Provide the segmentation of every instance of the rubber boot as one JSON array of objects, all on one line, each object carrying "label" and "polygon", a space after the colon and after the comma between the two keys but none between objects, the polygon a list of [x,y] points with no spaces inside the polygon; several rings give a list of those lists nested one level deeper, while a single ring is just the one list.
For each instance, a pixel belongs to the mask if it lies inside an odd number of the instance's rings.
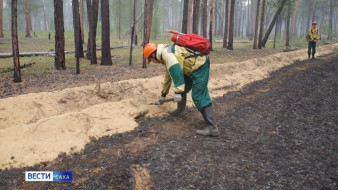
[{"label": "rubber boot", "polygon": [[182,98],[181,102],[178,102],[177,105],[177,109],[173,111],[171,111],[168,113],[172,116],[179,117],[177,116],[182,116],[184,115],[184,111],[186,106],[186,100],[187,98],[186,93],[182,93],[184,94],[181,94]]},{"label": "rubber boot", "polygon": [[215,137],[219,135],[219,131],[215,121],[215,117],[212,108],[211,104],[210,106],[205,107],[201,112],[203,117],[209,126],[202,130],[197,130],[196,133],[200,135],[206,136],[210,136]]}]

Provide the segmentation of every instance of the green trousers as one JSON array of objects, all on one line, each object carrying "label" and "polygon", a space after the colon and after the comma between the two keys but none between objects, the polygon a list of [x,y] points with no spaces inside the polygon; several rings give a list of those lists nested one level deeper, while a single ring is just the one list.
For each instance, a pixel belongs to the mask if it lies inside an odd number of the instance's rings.
[{"label": "green trousers", "polygon": [[[313,57],[314,56],[316,52],[316,42],[308,42],[308,55],[310,58],[311,52]],[[312,49],[312,52],[311,51]]]},{"label": "green trousers", "polygon": [[198,69],[195,71],[189,76],[184,75],[185,83],[185,93],[188,93],[191,89],[192,91],[192,98],[194,103],[199,111],[202,111],[204,107],[211,105],[212,103],[208,90],[208,85],[209,75],[210,65],[209,58],[207,58],[205,63]]}]

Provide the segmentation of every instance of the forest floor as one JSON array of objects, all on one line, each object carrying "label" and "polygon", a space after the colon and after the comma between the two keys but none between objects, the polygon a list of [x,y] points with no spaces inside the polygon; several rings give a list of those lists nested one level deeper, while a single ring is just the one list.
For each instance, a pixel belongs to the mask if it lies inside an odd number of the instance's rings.
[{"label": "forest floor", "polygon": [[[338,54],[335,53],[315,60],[299,61],[272,73],[268,78],[248,84],[239,91],[233,91],[219,98],[215,98],[213,105],[221,133],[217,138],[202,137],[195,134],[195,130],[204,126],[200,113],[194,108],[187,108],[187,118],[163,117],[143,117],[137,120],[139,125],[136,129],[129,132],[107,136],[91,141],[81,152],[68,155],[62,154],[54,161],[16,169],[5,169],[0,172],[0,187],[7,189],[13,188],[22,189],[158,189],[323,189],[338,189],[338,149],[338,120],[337,116],[338,104],[337,98],[338,90]],[[24,182],[24,171],[73,171],[74,182]]]}]

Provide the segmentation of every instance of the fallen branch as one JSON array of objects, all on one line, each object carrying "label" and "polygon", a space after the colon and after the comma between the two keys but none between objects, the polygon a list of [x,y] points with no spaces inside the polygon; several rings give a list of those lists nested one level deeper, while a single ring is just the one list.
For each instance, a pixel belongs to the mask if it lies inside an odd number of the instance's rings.
[{"label": "fallen branch", "polygon": [[234,87],[239,85],[241,83],[235,83],[237,84],[224,85],[216,88],[210,89],[213,90],[218,90],[228,88]]},{"label": "fallen branch", "polygon": [[[32,65],[36,63],[34,62],[29,62],[27,63],[26,63],[22,65],[20,65],[20,69],[22,69],[26,67],[32,66]],[[11,72],[14,71],[14,68],[9,68],[5,69],[1,71],[0,72],[1,73]]]},{"label": "fallen branch", "polygon": [[[19,56],[22,57],[37,56],[44,55],[55,56],[55,51],[46,51],[44,52],[28,52],[20,53]],[[12,53],[0,53],[0,58],[10,58],[12,57]],[[124,46],[112,47],[109,49],[113,50],[111,49],[116,49],[128,47],[127,45],[122,45]],[[65,51],[65,54],[74,53],[76,52],[73,50],[70,51]],[[101,48],[97,48],[97,51],[101,50]],[[84,52],[86,51],[85,49]]]}]

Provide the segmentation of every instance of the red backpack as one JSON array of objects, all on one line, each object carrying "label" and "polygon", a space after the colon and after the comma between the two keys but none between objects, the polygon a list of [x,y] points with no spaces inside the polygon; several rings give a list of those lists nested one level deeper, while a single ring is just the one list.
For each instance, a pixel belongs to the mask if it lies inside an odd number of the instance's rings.
[{"label": "red backpack", "polygon": [[187,34],[180,33],[177,31],[173,30],[169,30],[170,33],[174,34],[171,39],[171,41],[172,41],[177,45],[185,47],[198,52],[193,52],[196,54],[200,53],[204,55],[206,55],[210,54],[210,44],[209,40],[201,36],[197,35],[193,33]]}]

